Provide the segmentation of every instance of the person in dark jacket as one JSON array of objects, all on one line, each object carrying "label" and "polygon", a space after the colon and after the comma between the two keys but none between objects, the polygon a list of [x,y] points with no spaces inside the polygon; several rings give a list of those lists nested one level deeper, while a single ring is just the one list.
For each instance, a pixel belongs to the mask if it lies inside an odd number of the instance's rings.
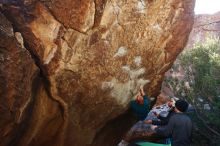
[{"label": "person in dark jacket", "polygon": [[155,130],[156,134],[166,137],[170,137],[172,138],[171,145],[174,146],[190,146],[192,130],[192,123],[190,118],[185,114],[184,113],[187,109],[188,108],[188,104],[186,101],[182,100],[177,100],[179,101],[176,101],[174,110],[175,112],[170,118],[168,124],[165,126],[152,126],[152,129]]}]

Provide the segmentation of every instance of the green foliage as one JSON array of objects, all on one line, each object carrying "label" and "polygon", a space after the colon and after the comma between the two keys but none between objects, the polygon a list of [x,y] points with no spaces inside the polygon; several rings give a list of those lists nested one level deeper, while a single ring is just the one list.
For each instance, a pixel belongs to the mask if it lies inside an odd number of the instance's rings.
[{"label": "green foliage", "polygon": [[[180,60],[181,64],[186,70],[186,71],[191,72],[192,75],[193,73],[195,83],[193,89],[198,92],[202,92],[203,95],[210,96],[216,96],[217,94],[217,89],[220,85],[220,57],[219,53],[220,53],[219,45],[219,41],[215,39],[209,39],[208,41],[203,44],[198,44],[193,48],[189,50],[187,50],[180,56]],[[191,70],[189,69],[191,66]]]},{"label": "green foliage", "polygon": [[[173,89],[174,95],[178,97],[187,99],[196,109],[196,112],[190,114],[196,126],[194,133],[193,141],[193,145],[209,145],[211,146],[220,145],[220,137],[213,133],[210,128],[220,133],[220,100],[218,96],[220,95],[220,47],[218,39],[208,39],[205,43],[201,44],[196,44],[194,48],[186,50],[178,57],[176,62],[172,68],[173,74],[179,71],[181,67],[184,72],[184,79],[182,80],[175,77],[175,75],[170,77],[165,80],[165,84]],[[204,103],[209,103],[211,110],[204,110]],[[204,100],[203,102],[199,101],[198,96]],[[185,86],[187,82],[188,86]]]},{"label": "green foliage", "polygon": [[213,106],[213,110],[210,114],[210,112],[206,112],[206,116],[208,120],[210,125],[215,125],[215,126],[214,128],[218,130],[220,129],[220,116],[219,118],[220,112],[220,101],[217,99],[216,98],[212,104]]}]

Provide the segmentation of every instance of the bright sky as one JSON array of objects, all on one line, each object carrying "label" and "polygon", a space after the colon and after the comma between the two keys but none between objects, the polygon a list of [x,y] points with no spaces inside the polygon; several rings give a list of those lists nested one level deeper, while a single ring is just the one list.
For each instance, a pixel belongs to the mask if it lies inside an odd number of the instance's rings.
[{"label": "bright sky", "polygon": [[196,0],[195,11],[194,9],[195,13],[196,14],[212,14],[216,12],[220,11],[220,0]]}]

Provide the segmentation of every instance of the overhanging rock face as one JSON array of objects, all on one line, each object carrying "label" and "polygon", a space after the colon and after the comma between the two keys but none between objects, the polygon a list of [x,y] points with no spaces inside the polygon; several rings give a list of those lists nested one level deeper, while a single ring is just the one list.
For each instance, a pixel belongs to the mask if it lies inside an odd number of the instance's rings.
[{"label": "overhanging rock face", "polygon": [[[53,0],[47,1],[21,0],[19,1],[5,1],[1,7],[1,12],[8,18],[7,22],[2,20],[1,25],[7,25],[11,30],[10,34],[12,38],[16,36],[15,32],[24,43],[20,43],[19,47],[29,51],[32,57],[32,62],[22,62],[20,66],[26,66],[26,69],[21,70],[18,66],[15,67],[16,75],[20,73],[26,82],[20,82],[24,93],[17,92],[1,87],[2,91],[1,98],[3,97],[17,101],[21,100],[16,97],[16,93],[22,96],[22,106],[15,104],[6,104],[2,100],[0,104],[5,106],[5,110],[0,109],[2,113],[9,112],[11,107],[21,111],[27,111],[20,115],[21,120],[16,129],[9,126],[5,128],[0,132],[1,142],[6,145],[11,144],[22,146],[75,146],[91,144],[92,145],[113,145],[113,131],[106,136],[106,132],[110,130],[105,131],[111,123],[112,119],[115,119],[127,110],[129,102],[137,92],[140,86],[144,85],[147,93],[150,95],[156,95],[159,91],[163,78],[165,72],[169,69],[179,53],[181,52],[185,45],[192,27],[194,14],[194,0],[99,0],[86,0],[82,1],[76,0]],[[11,47],[11,43],[1,42],[1,54],[13,54],[14,50],[4,51],[4,50]],[[7,80],[10,80],[9,71],[5,73],[1,71],[0,75]],[[41,72],[40,74],[34,76],[34,72],[37,72],[37,67],[33,64],[33,59]],[[8,122],[0,122],[0,128],[5,127]],[[123,124],[117,125],[113,121],[112,125],[119,128],[124,126]],[[17,82],[10,82],[6,85],[13,87]],[[17,121],[12,118],[9,123],[14,125]],[[19,59],[26,59],[24,55],[19,55]],[[4,66],[7,62],[3,60],[0,66]],[[36,68],[30,69],[31,63]],[[105,144],[102,143],[102,137],[104,140]],[[118,119],[123,121],[123,117]],[[13,41],[15,44],[20,42]],[[18,131],[22,128],[22,132]]]}]

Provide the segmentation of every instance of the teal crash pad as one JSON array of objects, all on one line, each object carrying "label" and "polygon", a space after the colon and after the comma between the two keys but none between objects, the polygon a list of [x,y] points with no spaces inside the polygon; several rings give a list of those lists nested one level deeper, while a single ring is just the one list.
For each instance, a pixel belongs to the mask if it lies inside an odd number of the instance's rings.
[{"label": "teal crash pad", "polygon": [[171,144],[161,144],[148,142],[138,142],[135,144],[137,144],[141,146],[171,146]]}]

